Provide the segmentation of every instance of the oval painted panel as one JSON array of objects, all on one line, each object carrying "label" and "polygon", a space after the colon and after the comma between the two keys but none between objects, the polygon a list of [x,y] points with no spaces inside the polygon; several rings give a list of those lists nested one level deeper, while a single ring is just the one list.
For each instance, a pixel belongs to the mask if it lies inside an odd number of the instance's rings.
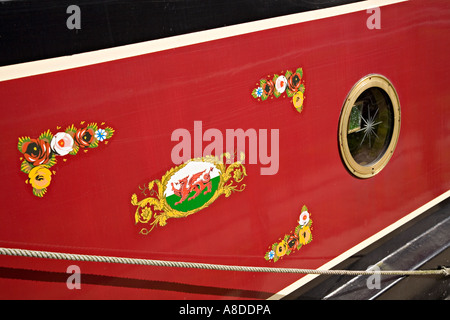
[{"label": "oval painted panel", "polygon": [[165,195],[167,204],[173,209],[182,212],[188,212],[199,208],[208,202],[213,197],[217,190],[220,182],[220,171],[213,163],[200,161],[191,161],[171,176],[165,187],[164,195]]}]

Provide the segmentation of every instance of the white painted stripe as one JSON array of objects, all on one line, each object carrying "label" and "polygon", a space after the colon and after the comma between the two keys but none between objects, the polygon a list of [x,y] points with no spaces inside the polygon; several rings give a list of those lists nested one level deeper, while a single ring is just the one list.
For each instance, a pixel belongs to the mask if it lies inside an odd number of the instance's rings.
[{"label": "white painted stripe", "polygon": [[250,22],[231,26],[198,32],[128,45],[67,56],[48,59],[0,67],[0,81],[10,80],[30,76],[75,68],[157,52],[170,49],[206,42],[285,26],[342,15],[378,7],[404,2],[410,0],[368,0],[355,3],[317,10]]},{"label": "white painted stripe", "polygon": [[[373,243],[410,221],[439,203],[450,197],[450,189],[444,193],[417,209],[389,226],[370,237],[348,250],[337,257],[318,268],[322,270],[329,270]],[[315,275],[309,274],[298,280],[280,291],[269,298],[269,300],[275,300],[280,299],[291,293],[302,286],[314,279],[320,275]]]}]

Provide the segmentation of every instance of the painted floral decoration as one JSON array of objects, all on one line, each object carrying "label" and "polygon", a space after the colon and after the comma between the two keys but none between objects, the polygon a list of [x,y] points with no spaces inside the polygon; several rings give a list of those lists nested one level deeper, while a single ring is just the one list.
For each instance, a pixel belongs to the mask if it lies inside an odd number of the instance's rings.
[{"label": "painted floral decoration", "polygon": [[[91,123],[86,126],[84,120],[80,124],[82,128],[77,129],[73,124],[64,131],[60,131],[53,135],[49,130],[41,134],[36,140],[29,137],[22,137],[18,139],[18,149],[24,156],[20,158],[21,162],[21,171],[28,175],[26,182],[32,186],[34,195],[38,197],[43,197],[47,191],[47,189],[55,172],[50,170],[57,162],[57,157],[63,157],[67,155],[76,155],[82,148],[86,152],[91,148],[95,148],[99,146],[99,142],[110,139],[113,135],[115,130],[110,127],[99,128],[97,123]],[[58,131],[62,127],[57,127]],[[64,163],[67,159],[63,158]],[[105,125],[104,121],[101,126]],[[105,145],[109,142],[105,141]]]},{"label": "painted floral decoration", "polygon": [[289,255],[296,250],[298,250],[303,246],[309,244],[312,240],[312,235],[311,231],[312,227],[312,221],[310,218],[310,214],[307,207],[303,206],[299,217],[295,229],[288,234],[285,234],[283,238],[279,238],[279,241],[272,244],[269,248],[264,257],[267,261],[271,261],[275,262],[284,257]]},{"label": "painted floral decoration", "polygon": [[260,80],[257,87],[252,91],[252,96],[259,101],[264,101],[270,98],[278,98],[282,96],[292,98],[292,102],[295,108],[298,112],[302,112],[304,99],[305,87],[303,79],[303,68],[299,68],[293,72],[289,70],[283,75],[274,74],[273,76],[268,75],[268,77]]}]

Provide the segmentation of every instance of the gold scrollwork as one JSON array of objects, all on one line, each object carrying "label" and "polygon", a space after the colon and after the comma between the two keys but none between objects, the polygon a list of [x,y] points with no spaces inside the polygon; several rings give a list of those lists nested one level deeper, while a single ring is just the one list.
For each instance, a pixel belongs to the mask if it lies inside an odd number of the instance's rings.
[{"label": "gold scrollwork", "polygon": [[[168,218],[179,218],[186,217],[199,211],[207,207],[215,201],[219,196],[223,194],[228,197],[234,192],[241,192],[245,189],[246,185],[241,183],[247,174],[245,167],[240,160],[233,163],[222,162],[221,159],[230,159],[230,153],[224,153],[221,158],[210,156],[192,159],[178,166],[171,169],[159,180],[153,180],[148,185],[148,190],[151,192],[149,197],[139,200],[136,194],[133,194],[131,198],[131,204],[137,207],[135,213],[135,223],[149,224],[150,228],[141,228],[140,233],[146,235],[150,233],[157,225],[162,226],[166,226]],[[211,193],[205,201],[197,206],[194,205],[185,210],[177,210],[176,205],[168,203],[166,192],[172,177],[178,172],[184,168],[195,162],[200,163],[204,163],[216,172],[216,187],[211,185],[210,176],[205,181],[210,185],[202,187],[208,190],[203,192],[204,189],[197,188],[197,192],[194,197],[189,189],[191,198],[187,199],[187,194],[184,199],[188,201],[197,196],[201,197],[209,192]],[[178,203],[184,201],[182,197],[180,201]],[[172,182],[172,189],[175,188]],[[191,190],[193,185],[191,182]],[[243,159],[241,153],[241,160]]]}]

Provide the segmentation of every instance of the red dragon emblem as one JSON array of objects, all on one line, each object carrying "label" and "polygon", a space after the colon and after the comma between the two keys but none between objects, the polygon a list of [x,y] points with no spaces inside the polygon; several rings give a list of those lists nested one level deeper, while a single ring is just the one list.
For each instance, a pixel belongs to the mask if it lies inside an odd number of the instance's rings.
[{"label": "red dragon emblem", "polygon": [[185,201],[191,192],[195,190],[195,194],[187,200],[189,201],[195,198],[206,188],[208,189],[202,194],[206,194],[211,191],[212,185],[210,179],[210,173],[213,169],[212,167],[208,172],[207,169],[200,172],[193,174],[189,181],[188,180],[189,176],[179,180],[179,181],[174,183],[181,186],[177,189],[172,181],[171,185],[173,191],[177,196],[181,197],[180,201],[176,202],[175,205],[177,205]]}]

